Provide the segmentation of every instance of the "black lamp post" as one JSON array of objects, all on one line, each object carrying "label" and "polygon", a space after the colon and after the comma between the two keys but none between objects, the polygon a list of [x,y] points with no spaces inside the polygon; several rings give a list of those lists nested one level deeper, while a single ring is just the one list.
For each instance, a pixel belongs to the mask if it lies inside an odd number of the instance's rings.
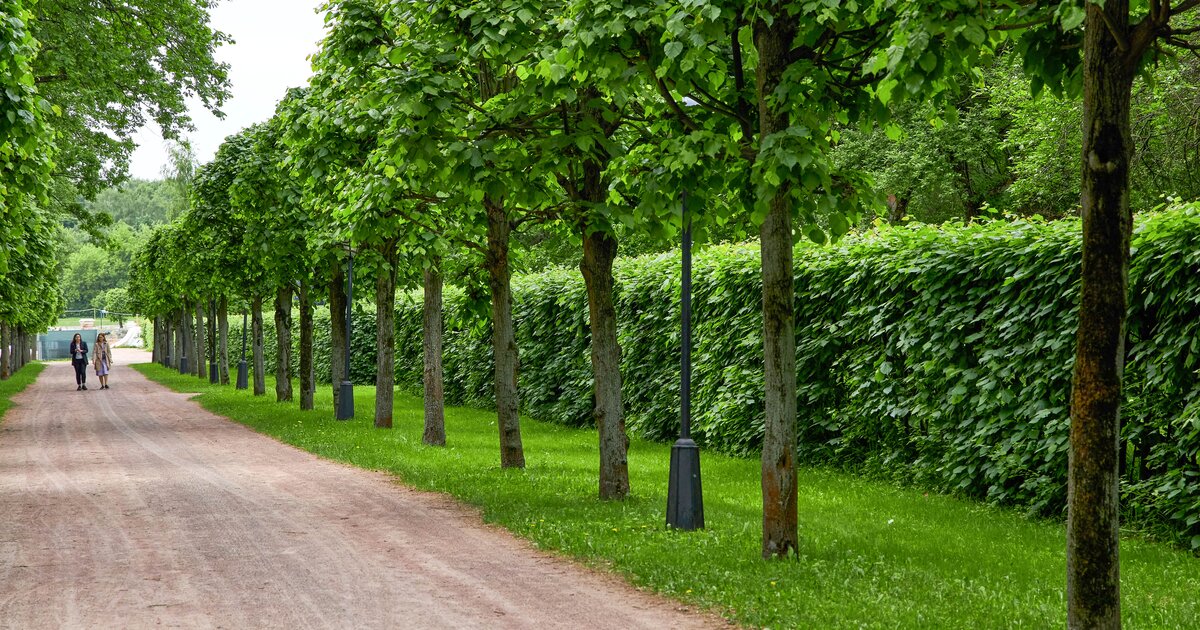
[{"label": "black lamp post", "polygon": [[247,336],[247,314],[244,310],[243,317],[243,324],[242,328],[243,334],[241,359],[238,366],[238,372],[236,384],[236,389],[243,390],[248,388],[248,368],[246,358]]},{"label": "black lamp post", "polygon": [[353,250],[349,250],[346,285],[345,330],[345,362],[343,379],[340,384],[339,401],[336,416],[336,420],[348,420],[354,417],[353,385],[350,378],[350,362],[352,326],[353,280]]},{"label": "black lamp post", "polygon": [[209,330],[213,333],[209,336],[210,356],[211,358],[209,370],[209,377],[210,383],[215,384],[219,382],[219,376],[217,352],[217,345],[215,319],[216,310],[215,301],[211,299],[209,301]]},{"label": "black lamp post", "polygon": [[681,199],[683,224],[682,251],[682,298],[681,407],[681,430],[679,438],[672,447],[670,463],[667,515],[667,525],[682,530],[703,529],[704,522],[699,449],[690,436],[691,326],[691,222],[687,207],[686,190]]},{"label": "black lamp post", "polygon": [[[186,375],[190,373],[188,359],[186,353],[186,347],[189,341],[190,327],[188,324],[188,316],[186,311],[181,311],[181,316],[180,320],[182,332],[181,338],[180,363],[179,372]],[[186,297],[183,302],[186,304]]]}]

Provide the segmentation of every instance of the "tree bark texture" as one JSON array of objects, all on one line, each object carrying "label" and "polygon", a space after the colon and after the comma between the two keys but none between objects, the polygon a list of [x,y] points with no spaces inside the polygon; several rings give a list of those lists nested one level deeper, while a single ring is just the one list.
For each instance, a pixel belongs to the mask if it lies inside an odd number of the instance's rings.
[{"label": "tree bark texture", "polygon": [[423,444],[445,447],[446,441],[444,414],[443,358],[443,278],[436,262],[424,271],[423,334],[423,377],[424,421]]},{"label": "tree bark texture", "polygon": [[300,325],[300,346],[299,351],[300,409],[305,410],[312,410],[314,406],[315,378],[313,360],[313,309],[310,297],[310,283],[309,279],[303,279],[300,284],[299,291]]},{"label": "tree bark texture", "polygon": [[11,352],[10,347],[11,341],[11,329],[8,323],[0,323],[0,379],[9,379],[12,373],[11,362]]},{"label": "tree bark texture", "polygon": [[379,270],[376,275],[377,339],[377,356],[375,428],[392,428],[393,422],[394,394],[394,362],[395,344],[394,313],[397,256],[395,245],[388,244],[385,254],[389,270]]},{"label": "tree bark texture", "polygon": [[161,353],[162,349],[161,338],[162,330],[160,317],[156,316],[153,321],[153,327],[154,331],[153,336],[153,346],[151,350],[152,354],[151,358],[153,363],[161,364],[162,358]]},{"label": "tree bark texture", "polygon": [[175,320],[174,333],[175,339],[174,341],[175,351],[172,357],[172,368],[178,370],[181,366],[181,361],[187,350],[186,341],[186,325],[182,310],[176,312],[172,315]]},{"label": "tree bark texture", "polygon": [[518,380],[519,358],[515,337],[512,313],[511,276],[509,253],[511,226],[502,202],[486,197],[484,201],[488,221],[486,266],[489,276],[493,333],[492,335],[495,367],[494,378],[502,468],[524,468],[525,464],[518,412]]},{"label": "tree bark texture", "polygon": [[1083,162],[1082,201],[1083,230],[1081,302],[1072,390],[1068,488],[1067,550],[1067,596],[1069,628],[1120,628],[1119,551],[1119,435],[1129,256],[1132,221],[1129,205],[1129,167],[1133,153],[1129,115],[1134,66],[1125,62],[1124,44],[1115,40],[1111,32],[1128,33],[1129,0],[1109,0],[1104,9],[1088,3],[1084,50]]},{"label": "tree bark texture", "polygon": [[189,357],[189,361],[192,361],[195,354],[195,341],[193,335],[193,318],[189,310],[185,305],[180,311],[183,342],[185,346],[182,356]]},{"label": "tree bark texture", "polygon": [[[762,553],[764,557],[781,557],[796,553],[798,546],[797,479],[795,467],[796,431],[796,382],[794,320],[794,282],[791,213],[788,191],[785,186],[775,193],[760,232],[761,261],[763,284],[765,427],[762,455],[763,536]],[[754,39],[760,57],[757,69],[760,139],[788,129],[789,119],[785,104],[775,102],[774,93],[788,65],[788,56],[795,34],[795,24],[782,13],[780,2],[765,10],[773,12],[776,18],[770,26],[760,17],[754,23]]]},{"label": "tree bark texture", "polygon": [[196,351],[193,357],[192,370],[195,375],[200,378],[207,378],[207,358],[206,335],[204,301],[199,299],[195,304],[195,326],[194,330],[196,347]]},{"label": "tree bark texture", "polygon": [[630,488],[628,469],[628,439],[623,415],[622,380],[620,369],[621,351],[618,343],[614,294],[613,263],[617,255],[618,243],[611,235],[601,232],[586,233],[586,227],[583,236],[583,255],[581,270],[586,286],[589,308],[591,358],[594,380],[594,418],[599,434],[599,498],[604,499],[622,499],[628,495]]},{"label": "tree bark texture", "polygon": [[291,315],[292,293],[290,286],[277,287],[275,305],[275,317],[277,344],[275,374],[276,372],[276,388],[277,402],[293,401],[290,364],[291,358],[291,333],[292,319]]},{"label": "tree bark texture", "polygon": [[229,371],[229,363],[228,340],[229,333],[228,312],[228,297],[222,296],[219,301],[217,314],[218,324],[218,366],[219,380],[222,385],[228,385],[230,382]]},{"label": "tree bark texture", "polygon": [[253,369],[253,393],[256,397],[265,395],[265,372],[264,331],[262,310],[263,302],[263,296],[256,295],[252,298],[251,311],[251,338]]},{"label": "tree bark texture", "polygon": [[339,409],[341,388],[340,384],[345,377],[344,373],[345,361],[345,321],[346,297],[345,276],[341,261],[334,261],[331,270],[329,289],[330,321],[330,337],[331,341],[330,356],[330,369],[335,413]]}]

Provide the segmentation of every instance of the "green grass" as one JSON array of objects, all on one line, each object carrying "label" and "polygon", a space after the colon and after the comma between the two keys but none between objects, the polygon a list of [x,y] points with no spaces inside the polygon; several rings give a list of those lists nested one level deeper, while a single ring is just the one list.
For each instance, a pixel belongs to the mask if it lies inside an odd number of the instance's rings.
[{"label": "green grass", "polygon": [[[410,486],[451,494],[481,509],[484,518],[547,548],[620,573],[633,583],[718,612],[750,626],[825,628],[1038,628],[1064,625],[1064,529],[1061,523],[1031,521],[1009,511],[818,469],[799,470],[800,557],[784,561],[760,560],[761,508],[758,461],[703,454],[702,461],[707,530],[687,533],[664,527],[669,446],[633,440],[629,456],[633,496],[622,503],[596,500],[597,434],[523,418],[522,427],[528,467],[524,470],[500,470],[494,413],[464,408],[446,409],[448,448],[423,447],[421,399],[397,392],[393,430],[377,430],[372,427],[373,387],[355,387],[357,419],[342,424],[332,420],[332,396],[326,387],[318,391],[316,412],[300,412],[294,404],[275,404],[270,384],[265,398],[207,384],[156,365],[141,365],[140,372],[178,391],[203,393],[198,399],[205,408],[318,455],[365,468],[390,471]],[[1123,616],[1127,628],[1196,628],[1200,615],[1200,559],[1171,547],[1132,539],[1122,542]]]},{"label": "green grass", "polygon": [[0,420],[13,405],[11,398],[21,392],[33,382],[46,366],[39,362],[33,362],[18,371],[7,380],[0,381]]}]

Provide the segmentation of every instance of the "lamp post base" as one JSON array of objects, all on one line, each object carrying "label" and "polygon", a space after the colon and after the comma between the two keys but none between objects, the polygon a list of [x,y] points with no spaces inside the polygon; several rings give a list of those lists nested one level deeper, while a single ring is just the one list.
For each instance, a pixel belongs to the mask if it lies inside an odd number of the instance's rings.
[{"label": "lamp post base", "polygon": [[687,530],[704,529],[704,521],[699,448],[692,439],[678,439],[672,447],[669,477],[667,516],[667,525],[676,529]]},{"label": "lamp post base", "polygon": [[236,385],[236,389],[243,390],[248,388],[248,368],[246,360],[239,361]]},{"label": "lamp post base", "polygon": [[218,366],[215,362],[210,364],[209,375],[209,379],[210,383],[215,384],[219,382],[219,375]]},{"label": "lamp post base", "polygon": [[190,372],[188,358],[184,356],[180,358],[180,365],[179,370],[180,374],[189,374]]},{"label": "lamp post base", "polygon": [[340,383],[339,400],[336,415],[336,420],[351,420],[354,416],[353,384],[350,381],[346,380]]}]

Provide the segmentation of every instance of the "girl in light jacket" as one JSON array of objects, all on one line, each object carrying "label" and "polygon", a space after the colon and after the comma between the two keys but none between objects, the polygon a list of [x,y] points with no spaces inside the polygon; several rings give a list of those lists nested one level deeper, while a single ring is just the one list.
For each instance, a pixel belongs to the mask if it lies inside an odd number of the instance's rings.
[{"label": "girl in light jacket", "polygon": [[95,370],[101,384],[101,389],[109,389],[108,382],[108,375],[112,365],[112,361],[111,350],[105,334],[101,333],[98,336],[93,349],[93,361]]}]

